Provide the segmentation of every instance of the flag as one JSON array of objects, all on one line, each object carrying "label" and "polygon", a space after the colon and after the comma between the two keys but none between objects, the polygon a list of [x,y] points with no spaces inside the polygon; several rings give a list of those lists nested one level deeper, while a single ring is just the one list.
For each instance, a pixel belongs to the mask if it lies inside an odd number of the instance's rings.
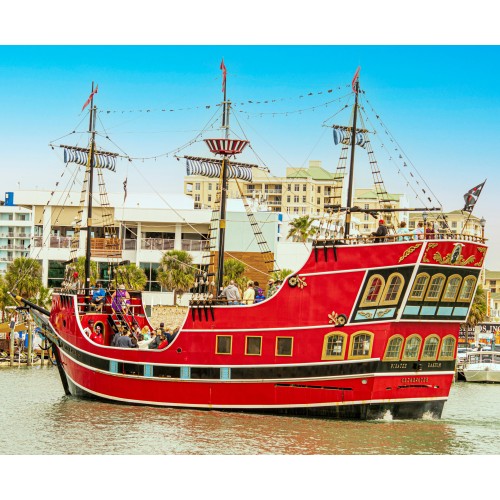
[{"label": "flag", "polygon": [[478,185],[471,189],[464,195],[465,205],[462,211],[466,211],[471,213],[474,207],[481,192],[486,181]]},{"label": "flag", "polygon": [[221,62],[220,68],[222,71],[222,92],[225,93],[226,89],[226,75],[227,71],[224,62],[223,58]]},{"label": "flag", "polygon": [[85,103],[82,108],[82,112],[84,110],[86,106],[90,103],[93,97],[98,91],[98,85],[96,85],[95,91],[94,89]]},{"label": "flag", "polygon": [[127,196],[127,179],[129,178],[126,178],[123,183],[124,195],[124,203],[125,203]]},{"label": "flag", "polygon": [[357,92],[356,84],[358,81],[360,69],[360,66],[359,65],[356,71],[352,80],[352,89],[356,94]]}]

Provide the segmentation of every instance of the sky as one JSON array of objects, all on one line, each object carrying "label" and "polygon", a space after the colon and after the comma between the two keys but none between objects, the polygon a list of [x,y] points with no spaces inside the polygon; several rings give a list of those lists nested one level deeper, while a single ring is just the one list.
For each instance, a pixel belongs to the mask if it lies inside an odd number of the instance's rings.
[{"label": "sky", "polygon": [[[102,31],[92,34],[93,46],[86,45],[84,34],[68,36],[64,17],[55,19],[55,25],[67,35],[62,40],[47,38],[45,29],[31,37],[16,32],[0,46],[0,192],[21,189],[53,190],[57,181],[62,187],[69,177],[62,159],[62,150],[49,145],[69,144],[84,146],[88,143],[88,108],[81,110],[94,82],[100,88],[94,100],[98,110],[98,146],[136,159],[119,161],[116,173],[106,173],[109,192],[121,192],[124,179],[128,179],[128,191],[167,198],[169,193],[182,193],[186,165],[174,155],[208,155],[202,139],[220,136],[221,59],[227,67],[227,92],[232,104],[231,135],[250,140],[252,146],[238,159],[268,167],[272,175],[284,176],[287,167],[307,166],[310,160],[321,160],[326,170],[335,170],[341,149],[332,142],[332,124],[347,125],[353,96],[349,85],[358,65],[367,121],[376,155],[388,192],[407,193],[412,207],[423,206],[414,192],[432,193],[432,206],[441,205],[445,211],[463,208],[464,192],[488,179],[473,214],[486,219],[486,230],[491,246],[486,262],[488,269],[500,269],[500,221],[496,221],[496,187],[498,183],[498,155],[496,146],[499,129],[500,93],[498,86],[500,46],[467,43],[451,45],[433,35],[437,23],[419,12],[399,12],[419,25],[419,18],[427,20],[428,37],[424,42],[399,36],[403,43],[386,43],[370,23],[357,24],[364,44],[339,44],[337,19],[329,43],[314,43],[317,31],[309,25],[305,37],[280,36],[278,29],[269,43],[255,31],[249,41],[245,30],[235,37],[233,22],[225,24],[233,43],[219,44],[220,29],[204,37],[199,17],[186,33],[180,27],[173,39],[158,38],[159,43],[151,43],[149,26],[141,27],[138,40],[119,24],[102,39]],[[358,148],[354,186],[367,188],[371,183],[366,152]],[[125,31],[133,43],[113,44],[122,39]],[[248,29],[254,14],[244,11],[250,22],[242,25]],[[225,19],[238,19],[238,11]],[[396,160],[402,151],[406,156],[402,161]],[[403,160],[414,169],[402,168]],[[325,22],[315,17],[317,27]],[[176,30],[169,21],[167,31]]]}]

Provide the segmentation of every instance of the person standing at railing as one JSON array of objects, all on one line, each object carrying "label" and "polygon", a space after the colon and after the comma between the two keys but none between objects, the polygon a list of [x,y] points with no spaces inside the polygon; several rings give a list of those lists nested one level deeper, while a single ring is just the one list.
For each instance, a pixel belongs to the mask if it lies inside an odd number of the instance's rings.
[{"label": "person standing at railing", "polygon": [[423,240],[424,238],[424,233],[423,222],[418,222],[417,226],[414,231],[413,233],[414,235],[414,240]]},{"label": "person standing at railing", "polygon": [[388,229],[383,219],[379,220],[379,225],[376,232],[372,232],[371,235],[374,236],[374,242],[376,243],[380,243],[385,241],[385,238],[388,233]]},{"label": "person standing at railing", "polygon": [[411,239],[409,230],[408,229],[405,221],[402,221],[399,226],[397,233],[401,236],[398,236],[397,241],[408,241]]}]

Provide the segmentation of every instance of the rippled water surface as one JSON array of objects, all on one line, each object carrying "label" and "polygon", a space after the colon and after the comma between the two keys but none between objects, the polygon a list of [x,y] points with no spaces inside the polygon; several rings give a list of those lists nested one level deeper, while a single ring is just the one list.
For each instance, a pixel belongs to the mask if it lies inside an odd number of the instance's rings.
[{"label": "rippled water surface", "polygon": [[500,384],[488,385],[457,382],[453,386],[441,420],[397,421],[391,420],[390,415],[379,421],[358,422],[267,416],[211,411],[201,411],[128,406],[65,397],[56,367],[2,367],[0,369],[0,428],[10,432],[0,432],[0,454],[97,454],[180,454],[189,455],[228,454],[249,455],[259,454],[318,455],[386,455],[461,454],[465,455],[498,454],[500,450]]}]

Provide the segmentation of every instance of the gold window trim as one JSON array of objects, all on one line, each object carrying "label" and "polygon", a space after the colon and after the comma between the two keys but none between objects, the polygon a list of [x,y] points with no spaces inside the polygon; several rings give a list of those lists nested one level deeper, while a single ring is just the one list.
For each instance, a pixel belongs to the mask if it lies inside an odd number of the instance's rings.
[{"label": "gold window trim", "polygon": [[[366,287],[361,301],[360,306],[363,307],[377,306],[381,299],[386,284],[385,280],[383,276],[378,274],[376,274],[371,276],[368,282]],[[369,294],[373,281],[378,278],[382,281],[379,293],[375,302],[367,302],[367,298]]]},{"label": "gold window trim", "polygon": [[[293,351],[294,337],[290,336],[278,336],[276,338],[275,355],[283,357],[284,356],[288,357],[292,357],[293,355]],[[278,340],[281,339],[291,339],[291,353],[289,354],[279,354],[278,351]]]},{"label": "gold window trim", "polygon": [[[337,360],[344,359],[347,344],[347,340],[348,335],[345,333],[339,331],[330,332],[325,335],[324,339],[322,355],[322,360]],[[333,336],[338,336],[343,337],[341,353],[337,355],[327,355],[326,353],[327,351],[328,339]]]},{"label": "gold window trim", "polygon": [[[245,339],[245,355],[252,356],[261,356],[262,354],[262,341],[263,337],[261,336],[246,336]],[[251,338],[259,338],[260,340],[260,352],[257,354],[251,354],[247,352],[248,348],[248,339]]]},{"label": "gold window trim", "polygon": [[[437,302],[439,301],[443,291],[443,288],[446,283],[446,277],[445,275],[441,273],[437,273],[431,277],[424,300],[427,301],[433,302]],[[438,278],[439,277],[443,278],[443,280],[438,293],[437,297],[433,298],[429,298],[429,291],[430,293],[432,283],[434,279]]]},{"label": "gold window trim", "polygon": [[[472,299],[473,294],[476,282],[477,282],[477,278],[473,275],[469,275],[469,276],[464,277],[456,300],[458,302],[469,303]],[[470,296],[467,298],[461,298],[461,296],[462,292],[465,287],[466,283],[470,281],[474,282],[473,283],[471,290]]]},{"label": "gold window trim", "polygon": [[[403,275],[400,273],[396,272],[391,274],[388,278],[385,286],[381,295],[381,298],[378,305],[396,305],[398,302],[404,287],[405,281]],[[384,299],[391,285],[392,280],[397,277],[400,277],[401,282],[400,286],[395,298],[391,300],[386,300]]]},{"label": "gold window trim", "polygon": [[[231,355],[232,353],[232,348],[233,344],[232,339],[233,341],[233,336],[231,335],[216,335],[215,352],[215,354],[220,355]],[[230,341],[230,352],[228,353],[224,353],[218,352],[218,339],[221,337],[229,337]]]},{"label": "gold window trim", "polygon": [[[440,337],[436,334],[432,334],[426,337],[421,349],[422,355],[421,360],[424,361],[435,361],[439,355],[441,345],[440,344]],[[437,339],[437,345],[435,353],[436,354],[432,357],[428,356],[424,356],[425,349],[428,342],[429,343],[432,338]]]},{"label": "gold window trim", "polygon": [[[411,334],[413,335],[408,336],[405,341],[402,353],[402,357],[401,360],[404,361],[411,361],[418,360],[422,347],[422,338],[420,335],[416,334]],[[418,338],[420,342],[419,345],[416,356],[414,357],[409,357],[405,356],[406,349],[408,342],[413,338]]]},{"label": "gold window trim", "polygon": [[[398,361],[401,357],[403,351],[404,343],[405,345],[404,338],[402,335],[397,334],[392,336],[388,339],[387,345],[384,354],[382,361]],[[387,356],[387,353],[392,340],[397,339],[397,338],[401,339],[401,343],[397,357],[391,356],[392,357]]]},{"label": "gold window trim", "polygon": [[[459,274],[454,274],[450,276],[449,276],[447,280],[446,281],[446,285],[443,292],[442,301],[447,302],[455,302],[458,295],[458,292],[461,290],[462,278]],[[446,293],[450,284],[451,280],[456,278],[460,279],[459,280],[459,283],[456,289],[454,296],[451,298],[445,298]]]},{"label": "gold window trim", "polygon": [[[371,356],[372,351],[373,347],[373,339],[374,335],[372,332],[366,331],[358,331],[352,335],[350,339],[349,354],[348,359],[363,359],[370,358]],[[364,355],[354,355],[352,354],[355,338],[361,335],[368,335],[370,339],[370,345],[368,354]]]},{"label": "gold window trim", "polygon": [[[441,345],[439,350],[439,354],[438,359],[441,360],[453,360],[455,356],[456,342],[456,338],[452,335],[446,335],[442,340]],[[446,356],[442,355],[442,350],[447,340],[452,340],[453,342],[453,346],[452,353],[450,356]]]},{"label": "gold window trim", "polygon": [[[430,281],[430,277],[429,273],[423,272],[417,275],[414,281],[409,297],[408,301],[422,301],[425,296]],[[414,296],[414,292],[417,284],[420,277],[424,277],[422,276],[426,276],[427,278],[422,291],[421,295],[416,297]]]}]

